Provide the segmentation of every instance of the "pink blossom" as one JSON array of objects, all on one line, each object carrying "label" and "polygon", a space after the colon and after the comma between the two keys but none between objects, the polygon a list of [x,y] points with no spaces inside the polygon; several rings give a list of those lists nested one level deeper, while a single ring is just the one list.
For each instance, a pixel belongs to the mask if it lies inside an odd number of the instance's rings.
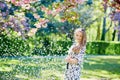
[{"label": "pink blossom", "polygon": [[28,36],[32,36],[37,32],[37,28],[33,28],[28,32]]},{"label": "pink blossom", "polygon": [[118,9],[116,9],[116,12],[120,12],[120,10]]},{"label": "pink blossom", "polygon": [[20,6],[24,3],[20,1],[16,1],[18,2],[15,2],[16,7],[17,6]]},{"label": "pink blossom", "polygon": [[48,15],[52,14],[52,12],[53,11],[49,10],[47,12]]},{"label": "pink blossom", "polygon": [[38,1],[39,0],[30,0],[30,3],[34,3]]},{"label": "pink blossom", "polygon": [[41,20],[40,23],[42,25],[50,21],[46,19],[47,20]]},{"label": "pink blossom", "polygon": [[39,19],[41,17],[37,14],[33,14],[34,18]]},{"label": "pink blossom", "polygon": [[56,16],[57,14],[55,11],[52,15],[52,16]]},{"label": "pink blossom", "polygon": [[24,0],[22,1],[26,4],[30,3],[30,0]]},{"label": "pink blossom", "polygon": [[66,9],[66,6],[62,6],[62,10]]},{"label": "pink blossom", "polygon": [[35,25],[37,28],[41,28],[41,24],[40,23],[36,23]]},{"label": "pink blossom", "polygon": [[74,1],[72,0],[68,0],[72,3]]},{"label": "pink blossom", "polygon": [[46,23],[50,21],[46,19],[47,20],[40,20],[40,22],[35,24],[35,25],[37,28],[41,28],[41,26],[46,27],[47,24]]},{"label": "pink blossom", "polygon": [[12,3],[15,3],[16,0],[11,0]]},{"label": "pink blossom", "polygon": [[42,25],[46,23],[46,21],[42,20],[44,21],[40,21],[41,26]]},{"label": "pink blossom", "polygon": [[49,20],[47,19],[44,21],[49,22]]},{"label": "pink blossom", "polygon": [[59,12],[63,10],[59,8],[58,8],[57,7],[56,12]]},{"label": "pink blossom", "polygon": [[46,7],[42,6],[41,9],[42,11],[46,10]]},{"label": "pink blossom", "polygon": [[76,3],[80,4],[84,2],[84,0],[75,0]]},{"label": "pink blossom", "polygon": [[61,22],[65,22],[66,20],[65,19],[61,19]]}]

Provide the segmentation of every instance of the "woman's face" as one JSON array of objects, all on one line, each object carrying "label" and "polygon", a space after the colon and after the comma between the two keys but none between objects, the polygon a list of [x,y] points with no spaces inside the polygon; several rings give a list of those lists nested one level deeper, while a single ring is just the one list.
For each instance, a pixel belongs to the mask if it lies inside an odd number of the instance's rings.
[{"label": "woman's face", "polygon": [[81,43],[83,35],[82,36],[82,32],[79,31],[75,33],[75,40],[80,43]]}]

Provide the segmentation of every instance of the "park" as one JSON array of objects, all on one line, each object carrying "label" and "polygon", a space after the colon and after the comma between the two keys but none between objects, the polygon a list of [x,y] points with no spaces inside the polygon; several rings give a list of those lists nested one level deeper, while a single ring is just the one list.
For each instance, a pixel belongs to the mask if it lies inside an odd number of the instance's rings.
[{"label": "park", "polygon": [[65,59],[68,54],[69,47],[74,43],[74,30],[77,28],[84,28],[87,37],[86,48],[84,57],[84,61],[82,65],[80,80],[120,80],[120,0],[0,0],[0,80],[64,80],[64,75],[66,68],[66,64]]}]

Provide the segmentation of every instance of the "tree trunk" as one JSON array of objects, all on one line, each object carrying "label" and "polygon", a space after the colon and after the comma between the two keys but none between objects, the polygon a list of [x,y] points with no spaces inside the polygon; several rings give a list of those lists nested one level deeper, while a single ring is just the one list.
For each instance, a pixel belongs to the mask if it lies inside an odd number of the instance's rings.
[{"label": "tree trunk", "polygon": [[97,35],[96,40],[100,40],[100,24],[98,24],[97,31]]},{"label": "tree trunk", "polygon": [[120,41],[120,31],[118,31],[118,41]]},{"label": "tree trunk", "polygon": [[108,38],[108,39],[106,40],[111,41],[111,33],[112,32],[108,31],[108,36],[107,34]]},{"label": "tree trunk", "polygon": [[110,25],[106,31],[106,34],[108,31],[108,35],[107,40],[110,41],[111,41],[111,36],[110,31],[109,31],[112,26],[112,20],[110,24]]},{"label": "tree trunk", "polygon": [[103,26],[102,33],[101,40],[105,40],[106,28],[106,15],[103,19]]},{"label": "tree trunk", "polygon": [[102,40],[106,41],[105,40],[106,28],[106,18],[107,8],[107,4],[105,2],[104,7],[104,15],[103,22],[103,26],[101,39]]},{"label": "tree trunk", "polygon": [[[118,41],[120,41],[120,30],[119,28],[118,31]],[[120,28],[120,22],[119,20],[118,27]]]},{"label": "tree trunk", "polygon": [[116,31],[115,29],[113,33],[112,36],[113,34],[112,41],[114,41],[116,32]]}]

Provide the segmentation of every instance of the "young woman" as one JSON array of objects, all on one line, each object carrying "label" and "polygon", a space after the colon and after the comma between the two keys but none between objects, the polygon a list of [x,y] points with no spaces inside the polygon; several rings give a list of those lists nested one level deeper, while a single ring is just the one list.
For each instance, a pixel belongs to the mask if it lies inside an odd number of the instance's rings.
[{"label": "young woman", "polygon": [[86,48],[86,34],[84,29],[83,28],[79,28],[75,30],[74,34],[74,38],[75,42],[70,48],[68,52],[68,54],[65,60],[67,63],[67,68],[65,72],[65,80],[80,80],[81,70],[81,66],[83,61]]}]

